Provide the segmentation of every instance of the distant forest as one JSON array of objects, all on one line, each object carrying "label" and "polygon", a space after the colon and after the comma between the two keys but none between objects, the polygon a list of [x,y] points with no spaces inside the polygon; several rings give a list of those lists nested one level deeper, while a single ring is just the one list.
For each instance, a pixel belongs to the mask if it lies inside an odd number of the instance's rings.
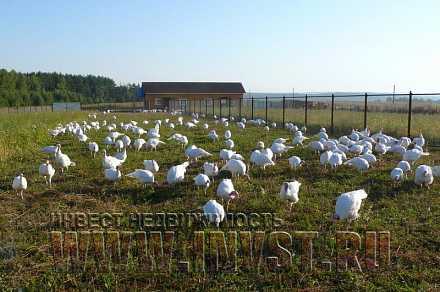
[{"label": "distant forest", "polygon": [[106,77],[89,75],[86,76],[56,73],[33,72],[31,73],[20,73],[13,70],[9,71],[4,69],[0,69],[0,107],[13,106],[43,105],[50,104],[54,102],[72,102],[77,101],[83,103],[118,102],[131,101],[135,100],[139,89],[138,85],[134,84],[118,85],[111,79]]}]

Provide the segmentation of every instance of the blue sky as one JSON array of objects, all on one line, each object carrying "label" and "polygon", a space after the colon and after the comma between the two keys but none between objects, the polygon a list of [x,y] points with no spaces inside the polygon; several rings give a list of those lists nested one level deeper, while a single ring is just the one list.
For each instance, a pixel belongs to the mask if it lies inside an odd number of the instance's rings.
[{"label": "blue sky", "polygon": [[242,81],[247,91],[291,92],[293,86],[297,92],[314,91],[391,91],[394,83],[398,91],[440,91],[439,73],[440,69],[440,1],[371,0],[285,1],[110,1],[8,1],[0,0],[0,67],[22,71],[52,71],[81,74],[95,74],[108,76],[121,83],[148,81]]}]

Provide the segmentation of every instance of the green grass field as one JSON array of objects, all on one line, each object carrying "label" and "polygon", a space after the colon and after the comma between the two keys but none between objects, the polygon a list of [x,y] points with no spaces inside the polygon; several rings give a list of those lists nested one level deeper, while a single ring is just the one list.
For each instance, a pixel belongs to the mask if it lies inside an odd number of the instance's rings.
[{"label": "green grass field", "polygon": [[[147,151],[135,152],[131,149],[121,171],[125,174],[143,166],[143,159],[156,159],[161,167],[156,179],[161,186],[144,189],[134,180],[125,177],[115,185],[104,180],[101,164],[102,154],[92,160],[86,145],[69,135],[52,138],[48,135],[48,129],[53,128],[59,123],[88,120],[86,112],[72,113],[45,113],[5,114],[0,121],[0,249],[0,285],[1,289],[29,287],[36,290],[81,289],[124,290],[128,288],[140,290],[230,289],[251,290],[267,289],[366,290],[440,290],[440,182],[436,180],[430,189],[421,189],[413,183],[414,173],[410,174],[409,179],[398,186],[392,184],[389,178],[390,171],[400,159],[397,155],[388,154],[363,175],[344,165],[334,172],[320,168],[318,156],[308,149],[299,147],[291,150],[272,167],[263,172],[255,167],[250,170],[251,181],[242,178],[232,180],[241,197],[230,204],[229,212],[271,212],[283,219],[282,231],[319,231],[319,237],[314,244],[316,262],[314,271],[302,271],[297,264],[281,273],[246,271],[234,273],[215,272],[202,275],[171,273],[156,274],[131,270],[122,273],[110,272],[54,270],[48,235],[48,223],[51,212],[184,212],[198,210],[211,198],[216,198],[217,179],[206,194],[194,188],[192,178],[202,170],[204,159],[189,167],[184,182],[172,187],[165,185],[166,172],[170,167],[186,160],[182,149],[172,142],[159,147],[157,152]],[[346,271],[326,271],[319,262],[324,259],[334,260],[335,231],[347,229],[345,223],[333,223],[331,219],[339,193],[364,188],[369,196],[363,203],[359,218],[349,226],[349,230],[358,232],[364,240],[366,231],[389,231],[391,235],[391,264],[374,271],[350,269]],[[38,176],[38,166],[48,157],[40,152],[40,147],[60,143],[63,151],[77,164],[62,176],[58,169],[54,177],[52,189],[48,189],[43,178]],[[237,151],[248,159],[257,141],[262,140],[269,146],[274,138],[291,136],[284,129],[274,129],[267,133],[256,127],[249,126],[241,133],[234,124],[230,126]],[[207,140],[207,132],[201,129],[189,130],[183,127],[172,130],[163,126],[160,133],[163,140],[175,132],[187,135],[190,142],[214,154],[216,161],[220,149],[224,148],[224,142],[212,143]],[[300,199],[290,213],[286,203],[277,197],[282,181],[296,179],[302,183],[299,195]],[[22,171],[28,180],[29,186],[23,201],[16,196],[11,187],[13,176]],[[117,114],[117,122],[141,121],[165,118],[160,114],[140,114]],[[306,165],[295,171],[289,169],[287,158],[296,154],[306,161]],[[89,140],[98,142],[102,150],[102,140],[107,134],[106,130],[88,132]],[[432,165],[440,159],[440,153],[433,152],[416,163]],[[373,132],[381,123],[381,117],[370,116],[375,123],[371,125]],[[219,135],[223,135],[225,128],[209,121],[210,126],[218,130]],[[98,115],[98,120],[111,120],[109,116]],[[298,255],[293,258],[294,263],[300,262]],[[351,119],[338,115],[336,119]],[[395,131],[401,133],[398,122]],[[364,241],[360,250],[364,252]]]}]

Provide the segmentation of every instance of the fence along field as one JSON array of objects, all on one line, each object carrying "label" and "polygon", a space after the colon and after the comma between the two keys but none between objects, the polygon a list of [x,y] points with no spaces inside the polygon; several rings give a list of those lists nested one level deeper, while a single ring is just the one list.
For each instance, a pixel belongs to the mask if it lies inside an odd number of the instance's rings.
[{"label": "fence along field", "polygon": [[[395,102],[391,101],[392,94],[367,94],[341,95],[304,95],[288,96],[248,97],[238,100],[209,100],[185,101],[171,103],[170,110],[179,110],[186,113],[196,112],[206,114],[209,118],[214,115],[226,117],[235,116],[249,119],[260,118],[270,122],[276,122],[280,128],[288,121],[307,126],[309,130],[316,131],[321,127],[326,127],[334,134],[342,134],[353,128],[362,129],[366,126],[375,131],[380,129],[389,134],[399,136],[415,136],[423,133],[430,147],[440,147],[440,133],[438,133],[438,124],[440,120],[440,93],[419,93],[395,94]],[[109,110],[117,112],[134,112],[144,110],[144,103],[139,101],[132,102],[88,104],[81,104],[80,109],[84,111],[100,111]],[[18,107],[0,108],[2,113],[53,111],[53,106],[24,106]]]}]

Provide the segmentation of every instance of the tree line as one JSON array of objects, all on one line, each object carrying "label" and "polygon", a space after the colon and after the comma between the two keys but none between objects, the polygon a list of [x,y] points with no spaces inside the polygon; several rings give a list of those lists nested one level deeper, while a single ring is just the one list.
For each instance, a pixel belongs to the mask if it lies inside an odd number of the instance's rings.
[{"label": "tree line", "polygon": [[135,100],[139,91],[139,86],[135,84],[118,85],[110,78],[100,76],[86,75],[88,76],[57,73],[34,72],[30,73],[22,73],[12,70],[0,69],[0,107],[11,106],[27,106],[31,105],[35,106],[52,104],[54,102],[73,102],[90,103],[113,102],[122,102]]}]

